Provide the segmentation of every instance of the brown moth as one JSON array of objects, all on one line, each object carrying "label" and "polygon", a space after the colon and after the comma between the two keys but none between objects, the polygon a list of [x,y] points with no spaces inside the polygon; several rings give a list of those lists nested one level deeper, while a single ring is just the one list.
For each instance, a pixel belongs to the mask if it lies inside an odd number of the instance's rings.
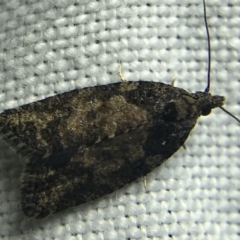
[{"label": "brown moth", "polygon": [[137,82],[124,82],[75,90],[13,109],[7,110],[0,114],[0,133],[8,144],[15,148],[18,153],[25,159],[25,167],[22,177],[22,210],[26,216],[34,218],[42,218],[70,207],[93,200],[110,193],[145,175],[161,164],[177,151],[184,143],[199,117],[208,115],[213,108],[222,107],[225,98],[221,96],[212,96],[209,92],[209,79],[208,86],[204,92],[189,93],[183,89],[161,83],[141,81]]}]

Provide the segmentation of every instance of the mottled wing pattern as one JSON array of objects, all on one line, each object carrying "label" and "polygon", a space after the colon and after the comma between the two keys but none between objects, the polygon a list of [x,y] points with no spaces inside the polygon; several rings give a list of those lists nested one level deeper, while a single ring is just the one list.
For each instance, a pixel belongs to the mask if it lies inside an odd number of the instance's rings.
[{"label": "mottled wing pattern", "polygon": [[95,144],[90,147],[80,148],[66,165],[62,167],[41,167],[41,159],[36,159],[28,163],[22,179],[23,184],[22,189],[22,206],[24,213],[28,216],[38,218],[44,217],[72,206],[87,202],[98,198],[114,191],[142,176],[144,176],[171,156],[185,141],[189,133],[189,128],[184,131],[174,124],[161,124],[152,128],[146,125],[136,130]]},{"label": "mottled wing pattern", "polygon": [[109,193],[140,177],[145,175],[168,158],[183,144],[191,130],[194,126],[199,115],[196,106],[196,101],[191,94],[181,89],[160,83],[144,82],[128,82],[90,88],[68,92],[14,109],[7,110],[0,114],[0,133],[6,141],[16,149],[26,160],[25,171],[22,176],[22,207],[25,214],[30,217],[40,218],[69,207],[92,200]]}]

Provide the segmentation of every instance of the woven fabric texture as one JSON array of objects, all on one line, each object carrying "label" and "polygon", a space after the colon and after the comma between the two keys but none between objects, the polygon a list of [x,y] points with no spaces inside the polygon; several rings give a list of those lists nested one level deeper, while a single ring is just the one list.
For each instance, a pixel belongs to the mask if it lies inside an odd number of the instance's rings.
[{"label": "woven fabric texture", "polygon": [[[169,83],[176,77],[175,85],[192,92],[205,90],[207,79],[207,45],[203,14],[203,6],[201,0],[102,0],[98,1],[86,0],[11,0],[0,0],[0,111],[36,101],[60,93],[69,91],[73,89],[119,82],[118,69],[121,64],[125,79],[136,81],[142,80]],[[223,239],[240,240],[240,124],[218,108],[209,116],[200,118],[198,123],[186,142],[186,150],[180,149],[171,159],[148,175],[146,179],[146,188],[141,179],[112,194],[90,203],[75,207],[42,220],[34,220],[26,218],[21,211],[20,206],[21,195],[20,190],[21,158],[0,138],[0,239],[22,239],[27,240],[60,239],[64,240],[109,239],[202,239],[206,240]],[[240,0],[206,0],[212,51],[212,78],[211,93],[226,96],[226,109],[240,117],[240,30]]]}]

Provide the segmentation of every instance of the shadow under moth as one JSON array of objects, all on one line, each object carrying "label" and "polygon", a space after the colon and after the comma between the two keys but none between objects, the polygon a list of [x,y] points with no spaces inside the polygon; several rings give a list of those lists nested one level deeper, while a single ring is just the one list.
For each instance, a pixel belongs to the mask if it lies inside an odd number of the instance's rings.
[{"label": "shadow under moth", "polygon": [[182,89],[167,84],[152,82],[140,81],[138,82],[124,82],[75,90],[13,109],[7,110],[0,114],[0,134],[25,160],[25,168],[22,177],[22,196],[21,203],[24,214],[29,217],[36,218],[42,218],[70,207],[93,200],[110,193],[145,175],[161,164],[177,151],[184,143],[200,115],[208,115],[214,107],[222,107],[224,100],[223,96],[211,96],[208,89],[204,92],[189,93]]}]

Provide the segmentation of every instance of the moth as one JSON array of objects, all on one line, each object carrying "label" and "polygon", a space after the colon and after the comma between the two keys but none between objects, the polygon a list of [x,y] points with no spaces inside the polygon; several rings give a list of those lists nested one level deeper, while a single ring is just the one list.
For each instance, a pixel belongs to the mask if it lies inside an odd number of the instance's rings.
[{"label": "moth", "polygon": [[189,93],[183,89],[162,83],[140,81],[138,82],[124,82],[75,90],[32,103],[13,109],[6,110],[0,114],[0,133],[3,138],[10,145],[25,159],[25,168],[21,178],[21,186],[22,197],[21,201],[22,209],[25,215],[32,218],[43,218],[72,206],[82,204],[108,194],[145,175],[161,164],[177,151],[184,143],[199,117],[209,115],[212,109],[223,106],[224,96],[210,96],[209,87],[203,92]]}]

